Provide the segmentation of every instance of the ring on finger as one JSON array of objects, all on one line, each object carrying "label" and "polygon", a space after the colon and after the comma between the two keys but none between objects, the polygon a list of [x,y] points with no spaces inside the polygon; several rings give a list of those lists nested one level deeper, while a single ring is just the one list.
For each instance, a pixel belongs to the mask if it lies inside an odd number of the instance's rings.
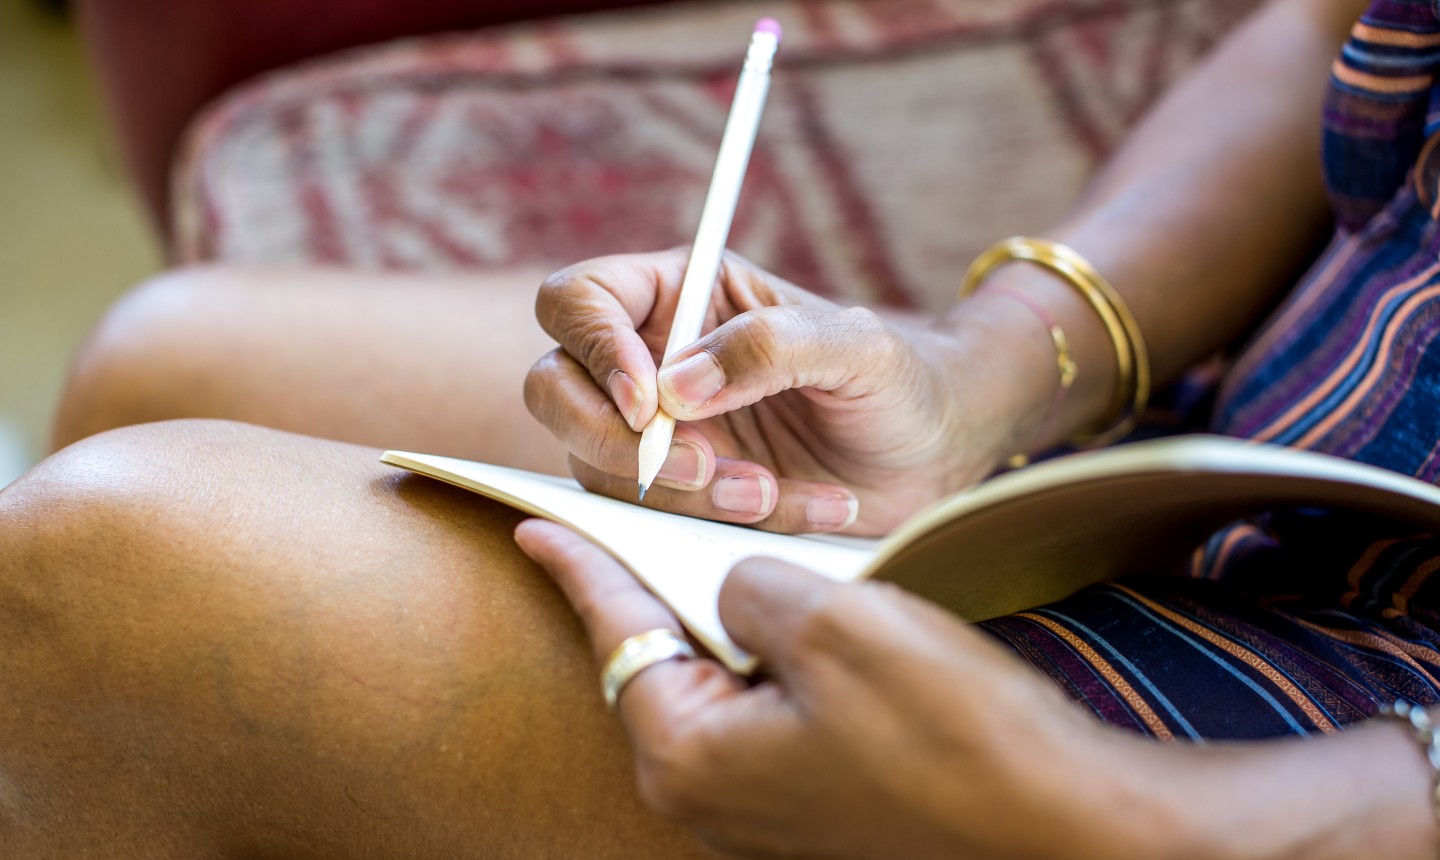
[{"label": "ring on finger", "polygon": [[674,659],[689,659],[697,656],[692,646],[672,629],[658,628],[626,638],[612,653],[606,661],[601,672],[601,685],[607,707],[614,712],[620,692],[644,670],[659,663]]}]

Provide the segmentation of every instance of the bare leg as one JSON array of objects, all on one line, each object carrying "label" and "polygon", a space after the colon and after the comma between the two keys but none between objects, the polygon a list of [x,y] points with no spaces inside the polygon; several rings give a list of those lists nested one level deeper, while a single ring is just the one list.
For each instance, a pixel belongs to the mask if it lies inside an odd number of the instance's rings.
[{"label": "bare leg", "polygon": [[519,554],[510,538],[516,514],[472,495],[378,465],[372,450],[222,422],[171,422],[105,433],[70,447],[0,493],[0,857],[684,857],[698,853],[685,836],[648,814],[635,797],[624,737],[600,704],[595,675],[571,612],[543,574]]},{"label": "bare leg", "polygon": [[167,273],[132,292],[112,310],[77,357],[56,424],[56,448],[104,429],[155,420],[197,417],[228,418],[354,443],[448,454],[564,474],[564,451],[523,407],[522,382],[531,364],[554,345],[534,322],[533,297],[546,271],[520,271],[478,277],[362,273],[343,270],[196,268]]}]

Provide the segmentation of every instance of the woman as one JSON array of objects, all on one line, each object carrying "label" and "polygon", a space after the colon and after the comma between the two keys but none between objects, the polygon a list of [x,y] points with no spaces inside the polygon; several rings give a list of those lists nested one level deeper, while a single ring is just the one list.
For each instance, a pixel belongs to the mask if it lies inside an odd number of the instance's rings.
[{"label": "woman", "polygon": [[[660,660],[621,680],[617,708],[634,750],[640,799],[685,830],[655,820],[627,791],[627,755],[596,698],[574,624],[509,547],[510,513],[374,467],[373,452],[243,426],[178,423],[108,433],[68,448],[0,495],[0,660],[4,846],[15,856],[65,856],[101,845],[131,854],[679,856],[704,843],[747,856],[1427,856],[1438,842],[1432,769],[1406,725],[1370,717],[1382,701],[1437,702],[1431,538],[1302,511],[1227,530],[1195,562],[1210,579],[1161,577],[1116,583],[977,630],[909,596],[757,560],[738,566],[722,592],[722,618],[773,674],[750,688],[707,659]],[[1227,373],[1214,427],[1340,453],[1425,476],[1436,441],[1430,336],[1433,214],[1421,143],[1438,21],[1428,3],[1378,2],[1355,29],[1327,96],[1324,74],[1358,3],[1277,0],[1248,23],[1148,118],[1067,220],[1042,234],[1071,247],[1116,286],[1137,327],[1104,325],[1087,285],[1024,263],[1000,267],[946,319],[924,328],[833,306],[738,260],[728,262],[713,307],[713,331],[656,375],[654,363],[685,261],[680,253],[594,260],[547,278],[537,305],[542,326],[561,344],[528,373],[524,399],[564,449],[529,445],[506,395],[524,333],[475,345],[471,319],[495,307],[444,282],[356,284],[306,275],[266,286],[243,273],[183,273],[140,292],[113,313],[79,364],[57,432],[62,441],[136,420],[220,414],[308,432],[543,466],[567,452],[577,477],[598,492],[633,493],[636,433],[661,402],[686,421],[648,504],[774,530],[879,533],[932,499],[982,478],[1011,456],[1120,427],[1145,398],[1138,361],[1142,337],[1155,378],[1165,382],[1254,329],[1307,259],[1328,219],[1313,120],[1325,99],[1326,174],[1340,230],[1317,264]],[[602,553],[562,529],[528,521],[514,537],[560,584],[601,660],[634,634],[675,628],[675,621]],[[344,343],[360,337],[378,344],[366,359],[415,370],[401,391],[376,391]],[[1262,743],[1155,744],[1155,736]]]}]

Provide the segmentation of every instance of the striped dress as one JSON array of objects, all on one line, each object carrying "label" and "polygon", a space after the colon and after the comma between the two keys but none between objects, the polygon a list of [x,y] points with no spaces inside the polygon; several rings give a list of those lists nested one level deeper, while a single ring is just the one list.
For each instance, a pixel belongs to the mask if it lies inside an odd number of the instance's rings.
[{"label": "striped dress", "polygon": [[[1187,574],[1131,578],[1085,590],[1063,601],[982,625],[1106,721],[1163,739],[1239,739],[1331,732],[1372,715],[1379,703],[1400,698],[1428,705],[1440,702],[1440,541],[1389,523],[1313,510],[1282,510],[1223,529],[1197,550]],[[1230,368],[1222,385],[1211,430],[1343,456],[1435,482],[1440,476],[1440,133],[1440,18],[1431,0],[1379,0],[1357,23],[1334,66],[1322,121],[1326,179],[1335,215],[1337,233],[1320,259]]]}]

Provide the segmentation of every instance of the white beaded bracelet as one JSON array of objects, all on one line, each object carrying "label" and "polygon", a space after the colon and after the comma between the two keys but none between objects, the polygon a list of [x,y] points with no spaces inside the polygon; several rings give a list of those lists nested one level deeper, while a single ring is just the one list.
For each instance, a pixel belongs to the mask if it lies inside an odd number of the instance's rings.
[{"label": "white beaded bracelet", "polygon": [[1413,737],[1423,748],[1431,769],[1432,783],[1432,805],[1438,820],[1440,817],[1440,737],[1433,722],[1425,709],[1402,700],[1398,700],[1392,704],[1383,705],[1379,708],[1378,716],[1401,721],[1410,728]]}]

